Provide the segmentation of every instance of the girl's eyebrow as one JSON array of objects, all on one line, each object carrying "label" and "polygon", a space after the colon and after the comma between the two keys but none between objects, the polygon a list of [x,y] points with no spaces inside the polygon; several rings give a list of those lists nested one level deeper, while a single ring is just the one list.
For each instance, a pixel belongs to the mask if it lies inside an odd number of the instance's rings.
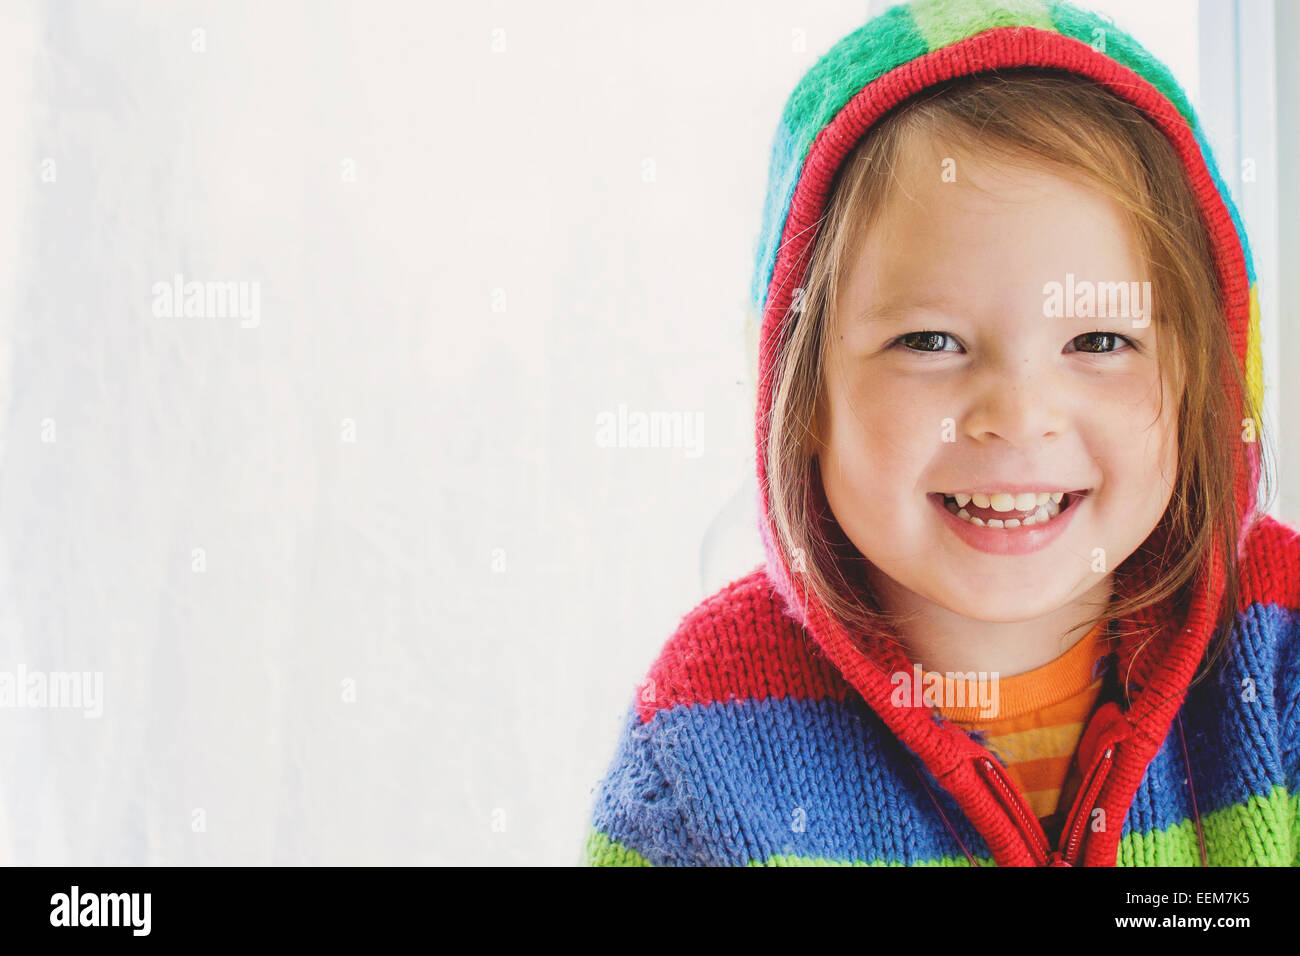
[{"label": "girl's eyebrow", "polygon": [[882,322],[897,322],[918,311],[941,312],[951,315],[960,310],[955,303],[943,298],[930,298],[914,302],[894,303],[886,303],[868,308],[853,316],[853,321],[865,323]]}]

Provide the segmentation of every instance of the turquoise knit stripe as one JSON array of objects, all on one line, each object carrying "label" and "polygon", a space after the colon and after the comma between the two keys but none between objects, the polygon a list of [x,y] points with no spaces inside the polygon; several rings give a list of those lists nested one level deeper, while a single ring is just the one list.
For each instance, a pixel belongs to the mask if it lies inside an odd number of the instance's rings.
[{"label": "turquoise knit stripe", "polygon": [[1199,128],[1199,123],[1189,100],[1167,67],[1157,59],[1139,43],[1108,19],[1094,13],[1084,11],[1066,2],[1051,3],[1051,17],[1056,31],[1086,44],[1103,53],[1109,58],[1136,72],[1155,87],[1178,111],[1194,130]]},{"label": "turquoise knit stripe", "polygon": [[798,147],[790,128],[783,119],[779,124],[771,150],[769,185],[765,198],[757,250],[758,264],[751,289],[751,301],[760,315],[771,282],[784,223],[802,170],[802,157],[794,155]]},{"label": "turquoise knit stripe", "polygon": [[913,5],[899,5],[865,24],[833,45],[804,76],[788,98],[781,118],[796,132],[798,148],[797,160],[802,161],[815,137],[863,86],[901,65],[931,52],[931,48],[912,17]]}]

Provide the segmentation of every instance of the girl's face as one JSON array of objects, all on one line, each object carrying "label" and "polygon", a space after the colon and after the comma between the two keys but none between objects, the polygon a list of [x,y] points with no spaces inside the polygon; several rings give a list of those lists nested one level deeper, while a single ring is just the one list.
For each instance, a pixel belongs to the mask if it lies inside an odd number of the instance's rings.
[{"label": "girl's face", "polygon": [[[850,540],[909,606],[931,602],[961,616],[985,622],[1026,621],[1059,610],[1098,586],[1155,528],[1169,501],[1177,469],[1177,394],[1162,383],[1142,259],[1121,207],[1092,188],[1048,172],[1003,166],[968,156],[952,161],[928,148],[904,164],[889,205],[843,268],[838,320],[829,331],[824,400],[817,425],[821,474],[829,505]],[[1087,284],[1138,283],[1127,307],[1116,299],[1118,317],[1077,297]],[[1028,494],[1078,492],[1059,504]],[[958,504],[985,523],[980,527],[952,513]],[[1044,289],[1057,282],[1063,294],[1054,300]]]}]

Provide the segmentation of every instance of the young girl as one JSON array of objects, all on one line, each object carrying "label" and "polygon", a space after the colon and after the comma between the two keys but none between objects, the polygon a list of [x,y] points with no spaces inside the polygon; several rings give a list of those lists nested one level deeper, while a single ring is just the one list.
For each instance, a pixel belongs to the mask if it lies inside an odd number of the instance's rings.
[{"label": "young girl", "polygon": [[961,1],[898,5],[841,41],[808,72],[788,102],[777,134],[753,296],[760,319],[757,456],[765,563],[686,615],[639,689],[609,772],[597,791],[586,862],[605,865],[888,864],[892,865],[1300,865],[1300,538],[1260,505],[1262,392],[1257,287],[1244,232],[1189,102],[1166,69],[1107,21],[1063,3]]}]

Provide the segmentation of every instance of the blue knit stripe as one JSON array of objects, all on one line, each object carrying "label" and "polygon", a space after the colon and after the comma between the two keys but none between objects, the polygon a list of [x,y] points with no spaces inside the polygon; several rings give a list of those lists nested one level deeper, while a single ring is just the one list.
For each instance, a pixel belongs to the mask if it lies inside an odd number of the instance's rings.
[{"label": "blue knit stripe", "polygon": [[593,834],[588,840],[588,853],[601,836],[630,854],[638,855],[654,866],[691,865],[693,859],[687,843],[687,822],[682,816],[671,787],[655,759],[650,733],[655,724],[642,724],[634,702],[625,713],[616,751],[596,796],[592,813]]},{"label": "blue knit stripe", "polygon": [[[690,793],[690,817],[695,820],[742,819],[753,821],[764,842],[762,856],[816,857],[910,863],[960,853],[945,832],[897,744],[861,702],[812,701],[787,698],[672,708],[655,717],[661,739],[673,739],[681,786],[689,790],[695,780],[727,779],[727,791]],[[1287,784],[1284,771],[1267,756],[1278,751],[1268,732],[1277,719],[1252,720],[1240,710],[1215,708],[1200,701],[1183,716],[1198,808],[1202,815],[1269,796],[1277,785]],[[1181,744],[1175,724],[1143,779],[1124,823],[1123,834],[1164,831],[1194,817]],[[915,827],[919,817],[933,842],[904,849],[885,834]],[[1271,670],[1259,671],[1259,699],[1272,702]],[[1233,682],[1243,663],[1233,659],[1220,681]],[[1207,700],[1223,691],[1200,685],[1194,692]],[[1268,618],[1288,612],[1272,607],[1257,612]],[[1278,621],[1250,621],[1248,626],[1277,627]],[[956,807],[949,807],[950,820],[964,819]],[[875,795],[876,805],[864,805],[864,794]],[[972,833],[962,836],[969,846],[978,841]],[[1225,765],[1239,768],[1235,774],[1223,774]],[[738,848],[733,864],[746,862]],[[720,843],[728,842],[723,834],[711,834]]]},{"label": "blue knit stripe", "polygon": [[[960,847],[952,839],[915,775],[920,768],[961,838],[976,857],[990,856],[982,840],[950,796],[907,753],[864,702],[785,698],[672,708],[657,715],[651,723],[679,788],[678,796],[707,845],[727,850],[726,864],[741,865],[777,857],[859,860],[873,863],[911,865],[948,857],[966,859]],[[745,833],[711,832],[720,820],[746,820]]]}]

